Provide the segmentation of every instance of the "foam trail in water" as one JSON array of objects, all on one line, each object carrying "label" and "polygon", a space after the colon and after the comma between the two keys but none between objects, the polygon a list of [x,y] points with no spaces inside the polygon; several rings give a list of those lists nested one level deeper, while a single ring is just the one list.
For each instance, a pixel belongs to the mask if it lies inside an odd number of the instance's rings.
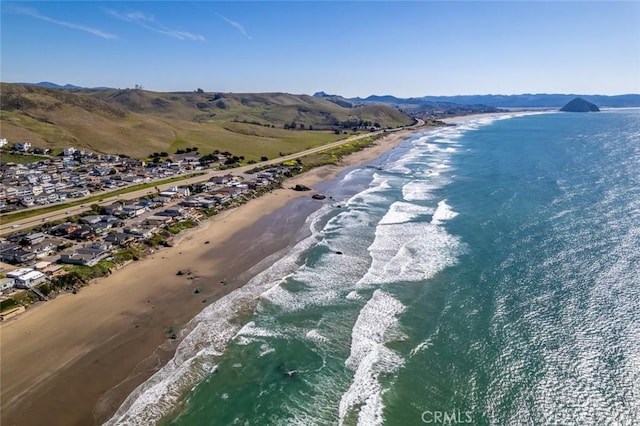
[{"label": "foam trail in water", "polygon": [[402,365],[403,361],[399,355],[385,346],[390,332],[397,324],[397,316],[404,311],[405,306],[389,294],[381,290],[376,290],[371,298],[361,311],[352,331],[351,354],[344,364],[355,373],[351,386],[342,396],[339,406],[339,425],[344,424],[345,419],[351,412],[359,407],[357,415],[359,425],[365,425],[369,426],[382,424],[383,420],[382,386],[379,382],[378,378],[381,373],[391,373],[395,371]]}]

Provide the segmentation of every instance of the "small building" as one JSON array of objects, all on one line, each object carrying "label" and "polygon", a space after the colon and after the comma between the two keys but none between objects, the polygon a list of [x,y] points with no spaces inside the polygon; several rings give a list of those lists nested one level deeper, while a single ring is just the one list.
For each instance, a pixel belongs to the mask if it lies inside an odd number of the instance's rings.
[{"label": "small building", "polygon": [[105,237],[105,241],[107,241],[116,245],[124,247],[128,246],[136,240],[135,236],[128,233],[113,233],[115,234],[110,234]]},{"label": "small building", "polygon": [[0,291],[4,291],[13,288],[15,284],[15,279],[13,278],[4,278],[0,279]]},{"label": "small building", "polygon": [[122,211],[123,209],[123,204],[118,202],[116,202],[108,206],[105,206],[105,213],[108,215],[113,215]]},{"label": "small building", "polygon": [[45,234],[41,232],[36,232],[38,233],[33,233],[26,236],[22,238],[22,242],[26,245],[32,246],[33,245],[41,242],[45,240],[46,236]]},{"label": "small building", "polygon": [[20,288],[28,289],[42,282],[46,281],[46,276],[42,273],[31,268],[22,268],[11,272],[7,273],[7,277],[15,279],[15,287]]},{"label": "small building", "polygon": [[134,217],[138,216],[142,214],[146,211],[145,207],[137,204],[133,204],[135,205],[124,205],[122,213],[125,215],[129,217]]},{"label": "small building", "polygon": [[31,144],[30,142],[18,142],[13,145],[14,150],[17,151],[22,152],[26,152],[30,150],[32,145]]},{"label": "small building", "polygon": [[160,216],[155,215],[148,217],[145,221],[147,224],[155,226],[162,225],[164,225],[172,222],[173,218],[170,216]]},{"label": "small building", "polygon": [[60,258],[60,262],[70,264],[74,264],[88,266],[93,266],[97,264],[100,260],[108,256],[110,254],[102,250],[96,249],[90,249],[87,248],[83,249],[79,249],[72,253],[68,254],[62,254]]}]

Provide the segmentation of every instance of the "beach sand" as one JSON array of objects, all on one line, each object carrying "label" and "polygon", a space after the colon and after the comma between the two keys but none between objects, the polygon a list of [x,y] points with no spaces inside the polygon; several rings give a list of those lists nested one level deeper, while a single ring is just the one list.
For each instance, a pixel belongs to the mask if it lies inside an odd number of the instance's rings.
[{"label": "beach sand", "polygon": [[[26,313],[3,324],[0,329],[0,390],[1,404],[0,425],[83,425],[100,424],[108,419],[132,390],[150,376],[173,355],[177,342],[168,337],[187,323],[207,304],[228,293],[246,282],[246,271],[268,256],[291,245],[306,216],[315,208],[313,201],[297,202],[294,208],[281,209],[299,197],[310,198],[311,192],[294,192],[291,187],[299,183],[311,187],[335,177],[340,171],[375,159],[417,130],[391,133],[368,148],[345,157],[338,166],[324,166],[287,180],[283,189],[275,190],[240,207],[226,211],[179,235],[173,247],[160,250],[140,261],[133,262],[73,294],[64,294],[51,301],[28,309]],[[190,271],[191,275],[175,275],[179,270]]]}]

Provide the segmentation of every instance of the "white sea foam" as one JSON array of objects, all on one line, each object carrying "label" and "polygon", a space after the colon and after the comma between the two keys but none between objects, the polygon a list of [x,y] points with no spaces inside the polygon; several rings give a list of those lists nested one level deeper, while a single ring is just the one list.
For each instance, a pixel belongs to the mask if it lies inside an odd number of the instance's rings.
[{"label": "white sea foam", "polygon": [[431,181],[423,180],[415,180],[406,184],[402,187],[403,199],[407,201],[414,201],[429,200],[433,198],[432,191],[440,187],[440,186]]},{"label": "white sea foam", "polygon": [[243,326],[236,334],[233,338],[238,344],[243,345],[247,345],[251,343],[266,337],[280,337],[281,334],[271,329],[266,328],[258,326],[252,321]]},{"label": "white sea foam", "polygon": [[306,338],[317,343],[326,343],[330,340],[328,338],[320,334],[318,330],[316,329],[312,329],[306,333]]},{"label": "white sea foam", "polygon": [[348,300],[361,300],[362,298],[362,297],[356,290],[350,292],[344,297]]},{"label": "white sea foam", "polygon": [[343,424],[346,417],[355,409],[359,409],[357,416],[359,425],[375,425],[382,424],[383,418],[382,387],[378,379],[381,373],[393,373],[402,365],[403,361],[399,355],[385,346],[389,336],[389,331],[397,326],[397,316],[404,311],[405,306],[389,294],[381,290],[376,290],[370,299],[360,312],[352,331],[351,354],[344,364],[350,369],[355,372],[353,380],[348,390],[342,395],[339,406],[339,424]]},{"label": "white sea foam", "polygon": [[426,222],[411,222],[402,224],[378,225],[376,229],[376,238],[369,248],[369,252],[372,260],[369,270],[358,282],[359,287],[377,284],[394,283],[400,281],[421,281],[429,279],[446,267],[455,264],[462,245],[458,238],[449,234],[442,228]]},{"label": "white sea foam", "polygon": [[435,225],[441,224],[445,221],[450,220],[457,216],[459,214],[452,210],[450,206],[446,202],[446,200],[441,200],[438,204],[436,211],[433,215],[431,223]]},{"label": "white sea foam", "polygon": [[262,357],[268,354],[275,352],[275,348],[272,347],[266,343],[263,343],[260,347],[260,352],[258,355],[258,357]]},{"label": "white sea foam", "polygon": [[410,351],[410,357],[414,356],[419,352],[432,346],[432,344],[431,339],[426,339]]},{"label": "white sea foam", "polygon": [[388,211],[378,224],[397,224],[409,222],[421,216],[433,214],[433,208],[421,206],[415,204],[404,202],[394,202],[390,207]]}]

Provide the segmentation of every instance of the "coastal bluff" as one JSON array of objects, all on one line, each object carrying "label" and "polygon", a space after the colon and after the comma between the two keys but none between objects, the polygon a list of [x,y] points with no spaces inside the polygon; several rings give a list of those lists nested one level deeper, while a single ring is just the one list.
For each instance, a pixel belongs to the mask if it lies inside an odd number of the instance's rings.
[{"label": "coastal bluff", "polygon": [[576,97],[563,106],[559,111],[566,112],[599,112],[600,110],[598,106],[580,97]]}]

